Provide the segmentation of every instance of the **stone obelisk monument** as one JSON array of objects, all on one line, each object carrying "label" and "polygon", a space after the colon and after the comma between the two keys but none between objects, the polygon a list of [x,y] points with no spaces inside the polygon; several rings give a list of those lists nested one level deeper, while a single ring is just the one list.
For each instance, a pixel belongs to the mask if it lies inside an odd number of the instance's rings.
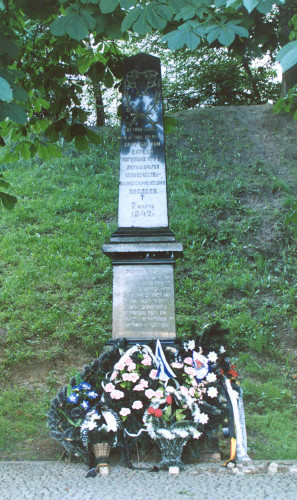
[{"label": "stone obelisk monument", "polygon": [[158,339],[165,343],[173,343],[176,337],[174,291],[174,265],[176,256],[182,253],[182,244],[176,242],[174,234],[169,228],[168,215],[162,96],[160,62],[158,58],[144,54],[140,54],[126,59],[124,63],[122,110],[118,217],[118,229],[111,237],[109,243],[103,246],[103,251],[112,258],[113,270],[113,322],[111,342],[124,337],[131,343],[145,343],[150,340]]}]

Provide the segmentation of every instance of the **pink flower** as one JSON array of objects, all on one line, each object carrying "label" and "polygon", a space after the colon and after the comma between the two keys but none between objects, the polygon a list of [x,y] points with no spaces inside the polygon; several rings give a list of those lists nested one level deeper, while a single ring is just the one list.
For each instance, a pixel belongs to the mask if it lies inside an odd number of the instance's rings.
[{"label": "pink flower", "polygon": [[172,364],[171,362],[171,367],[178,369],[183,368],[183,363],[173,362]]},{"label": "pink flower", "polygon": [[136,369],[136,364],[133,362],[131,362],[127,367],[127,371],[132,372]]},{"label": "pink flower", "polygon": [[141,384],[136,385],[133,389],[135,391],[144,391],[144,386]]},{"label": "pink flower", "polygon": [[132,405],[132,409],[139,409],[143,408],[143,403],[139,400],[135,400],[137,401],[134,401]]},{"label": "pink flower", "polygon": [[189,365],[193,365],[193,361],[191,357],[188,357],[184,359],[184,363]]},{"label": "pink flower", "polygon": [[159,399],[163,397],[163,391],[159,389],[156,391],[155,392],[155,397]]},{"label": "pink flower", "polygon": [[105,391],[108,392],[112,393],[111,392],[115,389],[115,387],[112,383],[108,383],[105,387]]},{"label": "pink flower", "polygon": [[145,392],[146,397],[150,399],[154,397],[155,395],[155,391],[154,391],[151,389],[147,389]]},{"label": "pink flower", "polygon": [[133,363],[132,359],[129,357],[128,356],[125,360],[125,364],[127,365],[131,365],[129,364]]},{"label": "pink flower", "polygon": [[131,381],[131,375],[133,374],[127,373],[123,373],[122,377],[123,381]]},{"label": "pink flower", "polygon": [[120,399],[124,397],[124,392],[123,392],[119,390],[114,390],[110,393],[110,397],[113,399]]},{"label": "pink flower", "polygon": [[130,414],[131,412],[132,411],[128,408],[123,407],[120,411],[119,414],[122,416],[126,416]]},{"label": "pink flower", "polygon": [[120,361],[116,363],[114,367],[115,369],[120,371],[124,370],[125,366],[125,363],[122,361]]},{"label": "pink flower", "polygon": [[188,366],[187,365],[184,369],[185,373],[188,373],[186,374],[194,376],[196,375],[196,371],[195,368]]},{"label": "pink flower", "polygon": [[180,386],[180,392],[183,396],[187,396],[189,391],[188,390],[185,386]]},{"label": "pink flower", "polygon": [[195,396],[195,392],[196,392],[194,387],[192,387],[189,389],[189,393],[191,397],[194,397]]},{"label": "pink flower", "polygon": [[155,379],[156,379],[157,374],[157,370],[156,369],[152,369],[149,375],[150,378]]},{"label": "pink flower", "polygon": [[144,387],[142,388],[147,388],[148,386],[148,381],[144,379],[142,379],[139,381],[139,385],[140,384]]},{"label": "pink flower", "polygon": [[135,383],[136,382],[138,381],[139,377],[139,375],[135,372],[134,372],[130,374],[130,378],[131,382]]},{"label": "pink flower", "polygon": [[151,360],[150,356],[146,355],[144,355],[144,359],[140,362],[145,366],[150,366],[152,364],[152,360]]}]

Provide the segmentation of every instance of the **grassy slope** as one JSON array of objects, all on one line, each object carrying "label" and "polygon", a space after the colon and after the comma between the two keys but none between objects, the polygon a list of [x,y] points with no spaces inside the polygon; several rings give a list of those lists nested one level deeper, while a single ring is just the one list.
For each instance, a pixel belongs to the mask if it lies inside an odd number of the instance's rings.
[{"label": "grassy slope", "polygon": [[[220,108],[183,112],[178,115],[178,128],[167,140],[167,156],[170,226],[184,246],[184,256],[176,266],[176,315],[178,335],[186,334],[218,319],[231,330],[229,348],[242,376],[250,453],[253,458],[296,458],[297,441],[296,404],[297,387],[295,359],[297,353],[296,276],[296,240],[283,221],[296,194],[295,141],[297,126],[287,117],[273,117],[271,108],[266,106]],[[59,386],[68,381],[70,375],[99,354],[111,331],[112,275],[110,263],[100,250],[116,226],[118,179],[119,129],[104,131],[103,145],[82,155],[67,149],[62,160],[41,163],[21,162],[8,169],[6,175],[15,187],[20,202],[12,213],[1,211],[0,226],[0,363],[1,391],[0,400],[0,458],[54,458],[61,450],[47,438],[46,412],[49,401]]]}]

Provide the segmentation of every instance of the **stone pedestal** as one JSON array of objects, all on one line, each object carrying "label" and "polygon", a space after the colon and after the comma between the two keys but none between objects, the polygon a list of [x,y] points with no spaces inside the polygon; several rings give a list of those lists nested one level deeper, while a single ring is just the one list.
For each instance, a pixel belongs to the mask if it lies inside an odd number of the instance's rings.
[{"label": "stone pedestal", "polygon": [[[113,321],[112,340],[124,338],[133,343],[144,343],[150,340],[160,340],[173,343],[176,337],[175,318],[174,285],[174,265],[176,256],[182,253],[182,245],[174,241],[164,241],[166,238],[152,236],[153,241],[147,241],[151,238],[147,236],[134,235],[138,241],[128,242],[124,238],[120,241],[114,242],[112,237],[110,243],[103,246],[103,251],[112,258],[113,270]],[[117,235],[115,240],[121,240]],[[167,239],[172,240],[172,234]],[[128,239],[133,239],[130,235]]]}]

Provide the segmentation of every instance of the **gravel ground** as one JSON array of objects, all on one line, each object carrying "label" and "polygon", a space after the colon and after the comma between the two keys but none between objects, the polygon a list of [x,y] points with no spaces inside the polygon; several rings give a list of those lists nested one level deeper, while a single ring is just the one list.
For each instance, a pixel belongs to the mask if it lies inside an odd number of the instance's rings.
[{"label": "gravel ground", "polygon": [[297,500],[297,461],[277,462],[264,462],[260,461],[246,466],[238,466],[233,469],[226,469],[217,464],[206,463],[195,465],[187,465],[184,471],[177,475],[172,475],[167,472],[153,472],[130,470],[122,466],[117,465],[111,467],[109,476],[98,476],[94,478],[86,478],[87,467],[83,464],[71,464],[63,462],[0,462],[0,500],[62,500],[66,499],[77,500],[97,500],[101,498],[105,500],[145,500],[149,499],[160,500],[188,499],[211,500],[215,499],[219,500],[228,499],[242,500],[251,499],[259,500],[266,499],[289,500]]}]

